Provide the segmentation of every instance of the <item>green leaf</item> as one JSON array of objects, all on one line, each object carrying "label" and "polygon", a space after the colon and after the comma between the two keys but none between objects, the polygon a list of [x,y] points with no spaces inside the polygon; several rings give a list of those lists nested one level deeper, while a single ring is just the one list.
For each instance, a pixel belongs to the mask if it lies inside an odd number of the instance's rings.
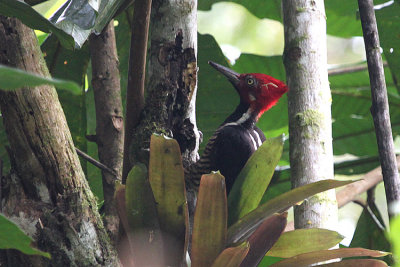
[{"label": "green leaf", "polygon": [[[369,202],[369,209],[375,216],[377,221],[374,220],[366,209],[364,209],[359,218],[357,224],[353,237],[352,241],[349,247],[361,247],[376,250],[388,251],[391,249],[389,241],[386,238],[382,229],[378,227],[377,222],[383,225],[383,219],[380,213],[378,208],[374,202]],[[393,263],[393,259],[389,256],[384,258],[389,264]]]},{"label": "green leaf", "polygon": [[[287,267],[291,266],[302,267],[310,266],[312,264],[338,258],[355,257],[367,256],[374,257],[382,257],[387,255],[390,253],[379,251],[371,250],[360,248],[339,248],[341,249],[328,250],[324,250],[307,253],[303,254],[287,259],[281,261],[270,266],[277,267]],[[359,264],[355,266],[360,266]]]},{"label": "green leaf", "polygon": [[184,172],[179,145],[176,140],[154,134],[151,136],[150,149],[149,174],[149,179],[157,205],[157,210],[159,218],[161,230],[169,235],[170,245],[166,245],[166,249],[170,249],[166,253],[172,262],[168,264],[175,266],[180,264],[182,257],[186,254],[188,231],[188,211],[185,193],[184,176]]},{"label": "green leaf", "polygon": [[250,244],[250,249],[248,253],[242,263],[241,266],[245,267],[250,266],[257,266],[271,248],[279,239],[287,224],[287,212],[281,214],[275,214],[265,220],[249,238],[248,241]]},{"label": "green leaf", "polygon": [[304,253],[331,248],[338,244],[344,237],[335,231],[325,229],[311,228],[309,229],[300,229],[283,233],[275,245],[268,251],[267,256],[279,257],[284,258],[288,258]]},{"label": "green leaf", "polygon": [[150,228],[155,229],[159,228],[157,216],[156,206],[153,194],[147,176],[147,169],[144,164],[138,163],[131,170],[128,175],[126,185],[126,191],[125,196],[128,222],[132,232],[138,230],[145,228]]},{"label": "green leaf", "polygon": [[212,174],[203,175],[201,179],[194,218],[192,241],[192,248],[191,252],[192,266],[210,266],[225,247],[227,228],[227,204],[225,182],[225,178],[219,173],[210,173]]},{"label": "green leaf", "polygon": [[2,0],[0,3],[0,14],[10,17],[15,17],[22,21],[26,25],[31,28],[39,30],[43,32],[49,33],[51,32],[55,34],[60,41],[66,48],[73,49],[74,47],[74,39],[69,35],[57,27],[32,8],[32,7],[22,1],[10,0]]},{"label": "green leaf", "polygon": [[388,266],[384,261],[372,259],[350,259],[348,260],[343,260],[339,262],[334,262],[334,263],[318,265],[318,266],[337,267],[352,267],[356,266],[369,267],[383,267]]},{"label": "green leaf", "polygon": [[[129,228],[128,235],[129,242],[135,256],[134,259],[136,266],[157,266],[163,262],[163,242],[161,234],[160,227],[157,215],[156,203],[148,180],[146,165],[139,163],[132,168],[127,177],[125,190],[126,210]],[[158,255],[156,257],[151,255]]]},{"label": "green leaf", "polygon": [[229,244],[241,242],[251,235],[264,220],[275,213],[283,211],[303,200],[315,194],[354,182],[354,181],[323,180],[296,188],[273,199],[263,204],[240,219],[228,229],[228,233],[227,244]]},{"label": "green leaf", "polygon": [[28,86],[31,87],[38,86],[44,84],[50,84],[55,86],[59,88],[65,89],[76,94],[80,94],[81,90],[77,84],[71,81],[57,79],[45,77],[40,76],[35,74],[29,73],[19,69],[15,68],[8,67],[0,64],[0,88],[3,90],[14,90],[19,88]]},{"label": "green leaf", "polygon": [[258,148],[249,159],[239,174],[228,197],[228,203],[229,217],[228,224],[231,225],[239,219],[256,208],[259,204],[269,184],[281,156],[284,142],[284,134],[279,137],[268,139]]},{"label": "green leaf", "polygon": [[397,263],[400,262],[400,234],[399,236],[400,230],[400,215],[398,215],[398,216],[390,220],[390,232],[386,234],[392,245],[392,249],[394,256],[395,260]]},{"label": "green leaf", "polygon": [[249,244],[250,243],[246,242],[245,243],[238,245],[240,246],[226,248],[217,258],[214,262],[212,266],[213,267],[227,267],[225,266],[234,267],[239,267],[241,263],[247,254],[249,250]]},{"label": "green leaf", "polygon": [[[398,26],[400,22],[400,2],[394,1],[392,4],[380,9],[375,11],[379,33],[380,42],[386,59],[389,65],[392,74],[395,80],[399,81],[400,77],[400,49],[399,51],[400,43],[400,30]],[[400,93],[400,85],[397,81],[395,84],[399,93]]]},{"label": "green leaf", "polygon": [[41,251],[31,246],[32,242],[33,242],[32,238],[28,236],[16,225],[5,217],[4,215],[0,214],[0,249],[16,249],[28,255],[38,255],[46,257],[50,259],[52,257],[49,253]]}]

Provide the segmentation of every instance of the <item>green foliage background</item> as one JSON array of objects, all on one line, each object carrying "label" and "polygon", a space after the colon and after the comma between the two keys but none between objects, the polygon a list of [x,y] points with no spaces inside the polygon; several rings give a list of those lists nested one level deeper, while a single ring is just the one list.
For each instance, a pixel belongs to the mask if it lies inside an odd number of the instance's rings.
[{"label": "green foliage background", "polygon": [[[372,118],[369,111],[371,104],[368,71],[337,75],[329,77],[332,93],[333,144],[335,156],[351,154],[353,157],[342,157],[342,162],[335,164],[335,174],[349,175],[364,174],[379,165],[377,148]],[[50,36],[42,45],[48,65],[55,78],[72,80],[78,83],[82,89],[80,95],[72,95],[68,92],[58,91],[76,146],[87,152],[93,157],[98,158],[96,145],[88,142],[84,135],[95,134],[95,114],[92,88],[90,87],[91,71],[87,44],[80,50],[67,50],[55,36]],[[199,78],[196,110],[198,126],[204,135],[203,145],[218,126],[235,107],[238,102],[238,97],[227,80],[207,65],[208,59],[226,65],[228,63],[213,35],[198,34],[198,54]],[[400,70],[400,10],[400,0],[376,11],[383,55],[388,64],[385,69],[386,79],[389,95],[390,111],[394,137],[399,148],[400,142],[400,87],[398,83]],[[325,2],[327,22],[327,31],[330,36],[348,38],[362,35],[358,12],[357,1],[330,0]],[[282,61],[282,55],[276,54],[270,56],[250,54],[242,54],[232,68],[239,72],[262,72],[285,81],[285,72]],[[127,85],[128,60],[129,56],[130,24],[133,9],[129,9],[116,17],[116,32],[118,52],[120,64],[122,96],[125,103],[125,90]],[[283,133],[288,134],[287,101],[286,96],[260,119],[258,125],[265,133],[267,137],[274,137]],[[275,20],[282,23],[281,0],[254,0],[250,1],[236,0],[231,2],[241,5],[257,18]],[[82,161],[83,168],[94,192],[102,201],[101,177],[98,169]],[[276,173],[268,192],[272,195],[280,194],[290,188],[287,170]],[[5,163],[5,173],[10,169],[10,164],[5,148],[7,141],[0,119],[0,157]],[[213,4],[222,1],[199,0],[198,10],[209,11]],[[280,165],[285,166],[289,165],[288,154],[288,142],[286,142]],[[243,24],[242,31],[236,33],[235,39],[238,44],[244,32],[253,30],[250,25]],[[357,230],[359,234],[368,234],[368,229],[360,224]],[[113,8],[118,7],[121,1],[112,1]],[[69,39],[62,34],[64,42],[70,43]],[[54,59],[54,53],[58,49],[59,55]],[[387,1],[373,1],[377,5]],[[39,5],[36,9],[45,14]],[[268,35],[269,29],[265,29],[265,34]],[[88,86],[84,77],[90,82]],[[217,27],[225,28],[222,24]],[[51,24],[44,27],[51,28]]]}]

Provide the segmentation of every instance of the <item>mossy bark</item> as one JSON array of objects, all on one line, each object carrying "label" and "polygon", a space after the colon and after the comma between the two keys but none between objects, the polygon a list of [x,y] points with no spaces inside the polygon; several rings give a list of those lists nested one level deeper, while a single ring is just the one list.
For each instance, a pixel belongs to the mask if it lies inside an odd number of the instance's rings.
[{"label": "mossy bark", "polygon": [[180,1],[178,5],[176,1],[166,1],[154,0],[152,4],[150,45],[146,89],[146,103],[139,124],[133,134],[133,142],[131,148],[131,161],[148,163],[148,151],[151,132],[162,133],[176,139],[179,143],[185,165],[196,161],[199,142],[199,133],[197,129],[195,117],[195,102],[197,86],[197,1],[190,0]]},{"label": "mossy bark", "polygon": [[[325,179],[334,179],[333,166],[332,137],[331,120],[331,95],[328,81],[326,39],[326,20],[323,0],[311,1],[302,0],[300,1],[282,1],[283,6],[285,41],[284,61],[289,89],[288,95],[289,113],[290,158],[292,181],[292,186],[295,187]],[[295,228],[301,228],[319,227],[336,230],[337,222],[337,205],[334,189],[310,198],[301,205],[295,208]]]},{"label": "mossy bark", "polygon": [[[2,211],[34,239],[38,248],[51,253],[51,260],[42,257],[25,255],[16,251],[3,252],[0,261],[9,266],[118,266],[119,262],[97,210],[96,201],[88,185],[78,159],[68,126],[54,86],[44,85],[31,88],[22,88],[12,92],[0,91],[0,104],[4,125],[10,144],[9,150],[12,163],[12,173],[4,180],[5,184],[2,188]],[[16,19],[0,16],[0,63],[48,77],[48,72],[34,32]]]}]

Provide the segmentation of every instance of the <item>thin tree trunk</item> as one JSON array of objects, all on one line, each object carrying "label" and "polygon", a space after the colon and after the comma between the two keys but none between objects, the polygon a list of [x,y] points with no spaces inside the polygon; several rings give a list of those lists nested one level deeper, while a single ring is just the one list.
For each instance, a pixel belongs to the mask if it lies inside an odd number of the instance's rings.
[{"label": "thin tree trunk", "polygon": [[96,140],[100,162],[113,170],[119,176],[116,176],[107,171],[102,170],[102,178],[104,201],[104,211],[105,215],[103,219],[108,232],[112,240],[116,243],[119,235],[119,219],[114,198],[116,181],[121,181],[123,150],[123,136],[124,131],[123,122],[123,115],[118,64],[118,58],[117,53],[113,20],[107,25],[99,36],[92,34],[90,38],[90,48],[92,67],[92,82],[96,111]]},{"label": "thin tree trunk", "polygon": [[129,63],[128,84],[126,100],[126,105],[125,128],[123,164],[122,180],[125,185],[127,176],[133,164],[133,160],[131,160],[129,151],[133,136],[134,130],[140,122],[141,114],[145,104],[144,94],[145,80],[145,74],[147,51],[148,38],[151,8],[152,0],[147,0],[143,1],[136,1],[134,4],[134,13],[132,27]]},{"label": "thin tree trunk", "polygon": [[[23,88],[13,92],[0,91],[0,103],[4,124],[11,148],[10,153],[13,169],[12,174],[8,177],[6,187],[3,188],[3,212],[29,234],[33,238],[40,249],[51,253],[51,260],[41,257],[28,256],[16,251],[7,251],[7,266],[118,266],[119,262],[99,216],[95,199],[90,190],[79,162],[65,118],[54,87],[44,85],[31,88]],[[0,16],[0,63],[48,77],[49,73],[38,45],[34,32],[16,19]]]},{"label": "thin tree trunk", "polygon": [[[323,0],[309,1],[303,0],[295,1],[283,0],[283,5],[285,44],[284,61],[289,89],[288,96],[289,109],[290,157],[292,181],[292,186],[296,187],[321,180],[334,178],[333,165],[331,118],[331,97],[328,79],[327,64],[326,35],[326,20]],[[305,228],[316,227],[336,230],[337,222],[337,204],[334,190],[316,195],[308,199],[301,205],[295,208],[295,228]]]},{"label": "thin tree trunk", "polygon": [[397,166],[392,133],[386,85],[384,72],[380,48],[379,38],[374,9],[374,5],[372,0],[358,0],[361,22],[363,30],[364,40],[366,50],[368,67],[371,87],[371,93],[372,103],[371,112],[373,117],[382,171],[388,207],[389,216],[395,216],[394,211],[389,207],[396,201],[400,201],[400,180]]}]

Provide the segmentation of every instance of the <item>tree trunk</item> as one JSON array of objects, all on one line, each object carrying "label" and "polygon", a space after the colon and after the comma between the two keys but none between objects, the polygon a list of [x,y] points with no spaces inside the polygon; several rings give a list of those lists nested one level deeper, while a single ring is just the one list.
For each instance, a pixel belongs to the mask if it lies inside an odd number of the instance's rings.
[{"label": "tree trunk", "polygon": [[371,88],[371,95],[372,103],[371,112],[373,117],[382,171],[388,207],[389,216],[394,218],[396,211],[391,207],[400,201],[400,179],[396,161],[396,157],[393,140],[388,100],[384,71],[380,49],[379,37],[375,15],[373,0],[358,1],[358,2],[366,52]]},{"label": "tree trunk", "polygon": [[[96,201],[90,190],[79,162],[65,118],[54,87],[47,85],[30,88],[24,88],[11,92],[0,91],[0,104],[5,128],[10,144],[10,155],[13,173],[7,177],[3,192],[2,207],[4,213],[34,239],[38,248],[51,253],[51,260],[36,256],[28,256],[16,251],[7,251],[0,260],[11,266],[119,266],[118,260],[97,210]],[[33,31],[16,19],[0,16],[0,63],[48,77],[49,74]]]},{"label": "tree trunk", "polygon": [[197,87],[197,0],[185,0],[178,3],[171,0],[164,1],[158,0],[153,0],[151,19],[151,34],[150,38],[151,44],[149,54],[147,82],[147,94],[145,106],[140,123],[133,134],[131,150],[131,157],[134,162],[148,162],[148,153],[150,134],[154,132],[165,134],[176,139],[180,146],[185,166],[198,158],[199,135],[195,118],[195,103]]},{"label": "tree trunk", "polygon": [[92,34],[90,38],[90,48],[92,67],[92,82],[96,111],[96,140],[100,162],[113,170],[115,174],[102,170],[102,178],[104,201],[104,219],[105,225],[112,240],[116,243],[119,235],[119,219],[114,198],[116,181],[121,181],[122,167],[124,129],[123,124],[121,92],[120,87],[120,79],[118,67],[118,58],[117,54],[113,20],[111,21],[98,36]]},{"label": "tree trunk", "polygon": [[[323,0],[310,1],[303,0],[295,1],[287,1],[282,2],[283,9],[285,42],[284,62],[286,70],[288,85],[290,89],[288,93],[289,117],[290,157],[292,181],[292,186],[296,187],[321,180],[334,178],[333,163],[331,117],[331,97],[328,79],[327,64],[326,31],[326,20]],[[295,228],[301,228],[319,227],[336,230],[337,224],[337,204],[334,189],[307,199],[303,204],[295,208]]]}]

